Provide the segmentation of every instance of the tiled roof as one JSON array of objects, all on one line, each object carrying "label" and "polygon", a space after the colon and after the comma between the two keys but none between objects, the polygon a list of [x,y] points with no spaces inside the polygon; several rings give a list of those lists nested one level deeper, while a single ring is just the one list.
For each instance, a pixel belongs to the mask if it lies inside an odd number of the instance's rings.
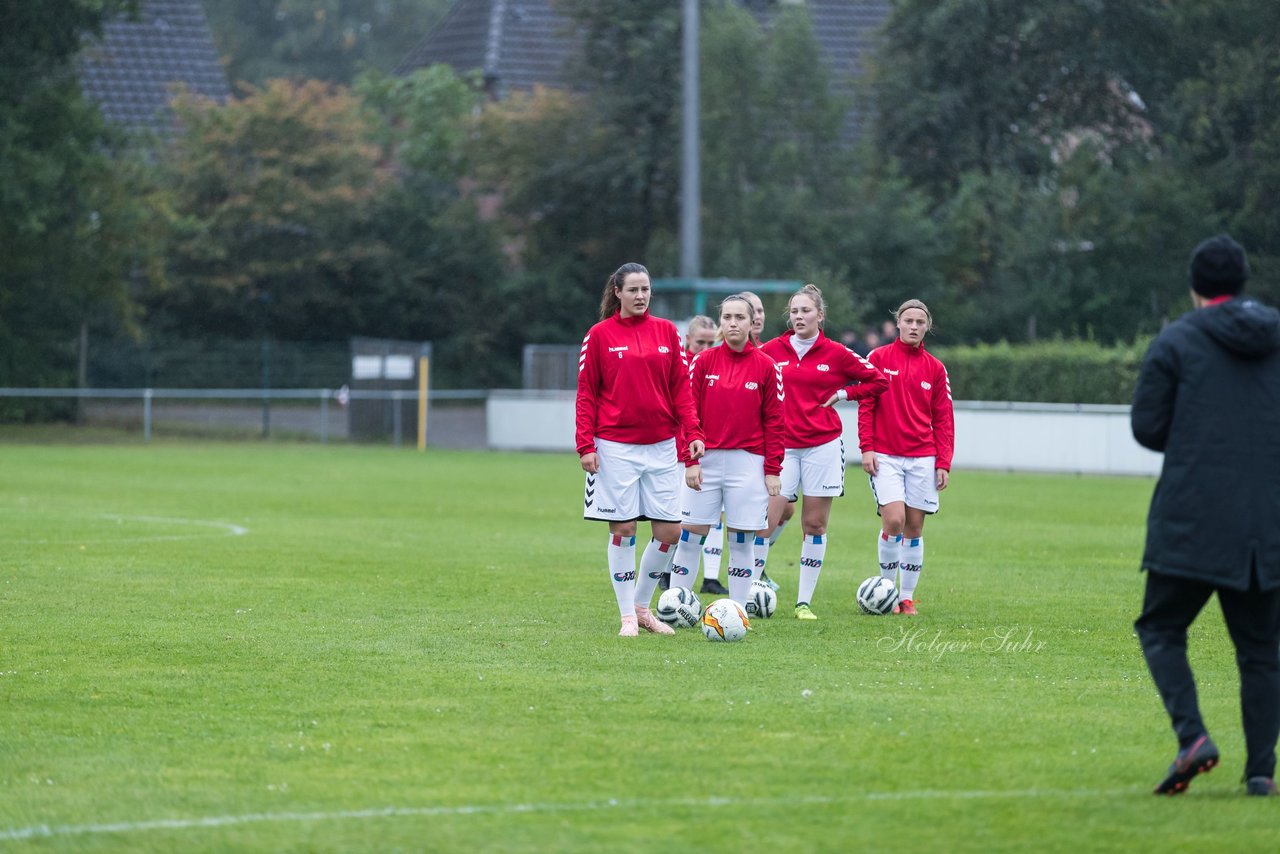
[{"label": "tiled roof", "polygon": [[447,63],[460,72],[481,70],[488,85],[500,96],[509,88],[530,89],[536,84],[555,86],[565,84],[564,64],[571,50],[570,21],[554,9],[550,0],[458,0],[447,15],[405,58],[396,70],[396,74],[405,74],[434,63]]},{"label": "tiled roof", "polygon": [[189,91],[223,102],[230,96],[226,74],[215,49],[200,0],[144,0],[137,20],[121,17],[104,24],[102,39],[86,43],[80,58],[80,78],[85,95],[99,104],[106,119],[114,124],[166,134],[172,131],[168,108],[175,84],[184,84]]},{"label": "tiled roof", "polygon": [[[508,88],[528,89],[537,83],[553,86],[565,84],[565,61],[573,45],[569,20],[555,10],[553,0],[458,0],[447,15],[398,66],[396,74],[406,74],[418,68],[438,62],[448,63],[460,72],[482,69],[487,83],[499,97]],[[872,47],[875,34],[888,16],[892,0],[804,0],[810,12],[815,36],[839,87],[850,92],[853,78],[864,70],[863,60]],[[766,22],[777,3],[765,0],[741,0]],[[857,115],[853,111],[846,119],[845,136],[850,139],[856,135]]]}]

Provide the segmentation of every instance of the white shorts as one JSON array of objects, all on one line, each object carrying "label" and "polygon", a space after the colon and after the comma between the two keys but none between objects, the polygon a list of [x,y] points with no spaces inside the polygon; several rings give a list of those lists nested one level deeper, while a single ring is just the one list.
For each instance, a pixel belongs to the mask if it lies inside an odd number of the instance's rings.
[{"label": "white shorts", "polygon": [[785,450],[781,473],[781,495],[791,502],[796,501],[800,493],[814,497],[840,497],[844,492],[845,457],[843,438],[836,438],[825,444],[809,448]]},{"label": "white shorts", "polygon": [[724,510],[724,523],[726,527],[744,531],[759,531],[767,528],[768,493],[764,481],[764,456],[737,449],[712,449],[700,459],[703,481],[701,490],[693,490],[686,485],[682,487],[682,503],[683,523],[690,525],[715,525],[719,520],[722,506]]},{"label": "white shorts", "polygon": [[893,502],[905,502],[906,506],[933,514],[939,509],[939,495],[936,487],[935,456],[907,457],[877,454],[877,475],[868,477],[878,508]]},{"label": "white shorts", "polygon": [[584,495],[584,519],[610,521],[646,520],[678,523],[681,517],[679,496],[683,480],[683,466],[677,458],[675,440],[671,439],[651,445],[636,445],[609,441],[597,438],[595,442],[600,470],[595,474],[587,474]]}]

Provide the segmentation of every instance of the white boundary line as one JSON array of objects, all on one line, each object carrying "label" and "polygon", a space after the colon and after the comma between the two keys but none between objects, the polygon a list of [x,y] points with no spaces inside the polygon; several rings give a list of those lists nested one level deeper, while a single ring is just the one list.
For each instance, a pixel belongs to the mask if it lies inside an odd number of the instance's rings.
[{"label": "white boundary line", "polygon": [[198,539],[217,536],[242,536],[248,533],[248,529],[235,524],[211,520],[206,520],[151,516],[127,516],[115,514],[102,514],[99,518],[120,523],[133,522],[212,528],[219,530],[206,533],[138,536],[134,537],[57,540],[42,539],[14,540],[7,541],[14,544],[33,545],[67,545],[136,543],[178,541]]},{"label": "white boundary line", "polygon": [[417,807],[391,807],[344,811],[303,813],[291,812],[242,814],[185,819],[162,819],[142,821],[51,826],[41,825],[0,830],[0,842],[100,834],[211,828],[260,823],[298,823],[328,821],[344,821],[404,817],[537,814],[567,812],[589,812],[614,809],[648,809],[825,805],[862,802],[926,800],[979,800],[1053,798],[1108,798],[1145,792],[1134,788],[1100,789],[956,790],[931,790],[872,792],[838,797],[818,796],[795,798],[696,798],[657,800],[626,800],[614,799],[573,803],[507,804]]}]

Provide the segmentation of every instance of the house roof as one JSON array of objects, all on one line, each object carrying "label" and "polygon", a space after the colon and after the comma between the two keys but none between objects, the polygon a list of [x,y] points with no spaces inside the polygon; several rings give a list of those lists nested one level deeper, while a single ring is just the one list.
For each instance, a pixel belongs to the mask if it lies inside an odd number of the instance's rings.
[{"label": "house roof", "polygon": [[98,103],[106,120],[121,126],[167,134],[173,131],[168,107],[175,86],[182,83],[191,92],[224,102],[230,94],[226,73],[217,55],[200,0],[144,0],[136,21],[123,16],[106,22],[101,39],[87,43],[80,55],[80,80],[86,96]]},{"label": "house roof", "polygon": [[[395,73],[402,74],[441,61],[461,72],[481,70],[490,89],[499,97],[509,88],[528,89],[535,85],[566,86],[565,62],[574,46],[570,21],[556,10],[554,0],[458,0],[443,20],[402,60]],[[801,0],[809,9],[815,38],[829,65],[837,86],[848,93],[854,79],[865,70],[865,61],[873,47],[876,33],[890,13],[891,0]],[[778,0],[739,0],[767,23]],[[857,111],[846,117],[845,138],[852,139],[857,133]]]},{"label": "house roof", "polygon": [[527,90],[538,84],[550,86],[565,86],[565,62],[572,49],[571,21],[556,10],[551,0],[458,0],[448,13],[401,62],[394,73],[402,75],[435,63],[447,63],[460,73],[480,69],[488,86],[499,97],[511,88]]}]

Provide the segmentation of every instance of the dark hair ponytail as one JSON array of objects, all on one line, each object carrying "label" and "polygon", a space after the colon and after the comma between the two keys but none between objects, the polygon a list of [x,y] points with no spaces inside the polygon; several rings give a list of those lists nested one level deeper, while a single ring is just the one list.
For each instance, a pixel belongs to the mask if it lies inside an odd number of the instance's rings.
[{"label": "dark hair ponytail", "polygon": [[648,277],[649,273],[646,267],[638,263],[630,262],[624,264],[611,274],[606,283],[603,294],[600,309],[600,319],[607,319],[617,312],[620,306],[620,301],[614,290],[623,286],[627,275],[635,273],[643,274]]}]

